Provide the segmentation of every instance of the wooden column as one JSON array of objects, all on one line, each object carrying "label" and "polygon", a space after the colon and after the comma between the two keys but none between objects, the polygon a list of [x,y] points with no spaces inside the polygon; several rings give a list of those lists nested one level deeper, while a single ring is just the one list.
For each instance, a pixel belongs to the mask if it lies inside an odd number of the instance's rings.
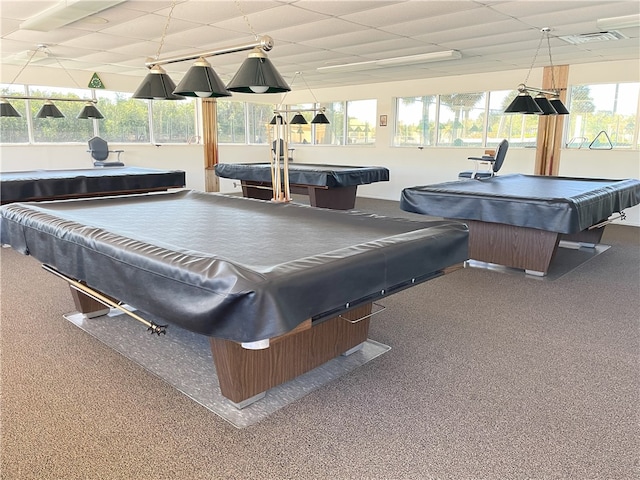
[{"label": "wooden column", "polygon": [[[534,173],[538,175],[557,175],[559,170],[562,135],[563,117],[558,115],[540,115],[539,120],[537,142],[535,169]],[[545,90],[560,89],[560,98],[563,103],[566,103],[566,96],[569,66],[564,64],[563,66],[545,67],[543,74],[543,84],[541,88]]]},{"label": "wooden column", "polygon": [[215,166],[218,162],[217,114],[217,102],[215,98],[207,98],[202,101],[203,134],[205,169],[205,191],[210,192],[219,192],[219,179],[215,174]]}]

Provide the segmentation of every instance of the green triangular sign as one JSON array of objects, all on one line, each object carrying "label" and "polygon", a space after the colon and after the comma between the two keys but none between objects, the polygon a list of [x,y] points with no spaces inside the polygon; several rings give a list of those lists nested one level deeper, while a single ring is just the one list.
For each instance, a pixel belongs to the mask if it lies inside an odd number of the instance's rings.
[{"label": "green triangular sign", "polygon": [[88,85],[89,88],[100,89],[104,89],[105,87],[102,81],[99,77],[97,73],[94,73],[90,80],[89,84]]}]

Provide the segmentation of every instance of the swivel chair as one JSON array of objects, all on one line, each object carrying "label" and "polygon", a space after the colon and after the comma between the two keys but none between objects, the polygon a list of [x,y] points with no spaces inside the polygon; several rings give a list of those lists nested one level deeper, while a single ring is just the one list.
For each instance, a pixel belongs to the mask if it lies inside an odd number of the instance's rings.
[{"label": "swivel chair", "polygon": [[[275,160],[276,152],[276,147],[278,146],[277,142],[279,142],[279,153],[280,155],[278,160],[284,160],[284,142],[283,138],[278,140],[274,140],[272,143],[272,154]],[[291,148],[288,148],[288,160],[289,162],[293,162],[293,153],[295,149]]]},{"label": "swivel chair", "polygon": [[[462,180],[469,179],[486,179],[495,176],[502,166],[509,146],[508,140],[503,139],[498,146],[494,156],[487,155],[480,157],[470,157],[467,159],[475,161],[475,167],[473,171],[464,171],[459,173],[458,179]],[[479,166],[485,166],[487,170],[481,170]]]},{"label": "swivel chair", "polygon": [[[94,161],[94,167],[108,167],[125,166],[120,160],[120,154],[125,150],[109,150],[108,143],[103,139],[101,137],[95,136],[88,141],[89,151]],[[108,161],[109,153],[117,153],[117,161]]]}]

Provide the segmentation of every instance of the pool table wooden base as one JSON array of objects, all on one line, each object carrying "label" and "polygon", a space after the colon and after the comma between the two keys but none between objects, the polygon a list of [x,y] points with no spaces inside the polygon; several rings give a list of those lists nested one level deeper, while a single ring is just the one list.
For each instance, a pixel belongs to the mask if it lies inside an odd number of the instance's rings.
[{"label": "pool table wooden base", "polygon": [[369,303],[317,324],[312,324],[309,319],[298,328],[282,336],[271,339],[269,348],[261,350],[248,350],[236,342],[210,337],[210,342],[222,394],[235,403],[239,404],[273,387],[293,379],[319,366],[361,344],[367,340],[369,327],[369,317],[353,324],[344,319],[355,320],[371,314],[371,304]]},{"label": "pool table wooden base", "polygon": [[540,276],[546,275],[557,250],[560,239],[564,240],[585,243],[592,245],[600,242],[604,228],[598,228],[591,230],[585,230],[576,234],[567,235],[556,232],[496,223],[485,222],[472,220],[463,220],[469,226],[469,255],[470,259],[491,263],[524,270],[528,273]]},{"label": "pool table wooden base", "polygon": [[[357,186],[338,187],[332,188],[322,186],[291,184],[290,189],[292,194],[308,195],[310,200],[310,205],[315,207],[342,210],[349,210],[354,208],[356,198]],[[272,183],[242,180],[241,183],[244,197],[266,200],[271,200],[273,197]]]},{"label": "pool table wooden base", "polygon": [[[258,350],[245,349],[239,343],[210,336],[210,343],[221,393],[239,407],[247,406],[252,398],[259,399],[261,393],[303,374],[356,347],[367,340],[372,303],[367,303],[315,324],[309,319],[290,332],[279,337],[271,338],[269,348]],[[108,313],[103,304],[91,298],[74,288],[70,288],[77,310],[89,318]]]}]

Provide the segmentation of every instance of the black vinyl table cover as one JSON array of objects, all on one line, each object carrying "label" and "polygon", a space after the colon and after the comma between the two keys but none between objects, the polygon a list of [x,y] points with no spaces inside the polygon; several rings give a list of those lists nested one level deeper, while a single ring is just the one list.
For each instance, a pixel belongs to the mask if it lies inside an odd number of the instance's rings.
[{"label": "black vinyl table cover", "polygon": [[7,172],[0,173],[1,188],[0,192],[1,204],[19,201],[28,201],[40,198],[52,198],[59,196],[76,194],[81,195],[102,193],[112,191],[124,191],[168,187],[185,186],[185,171],[155,169],[135,167],[104,167],[102,168],[47,170],[42,170]]},{"label": "black vinyl table cover", "polygon": [[304,321],[366,299],[378,298],[433,277],[433,273],[468,259],[468,230],[464,224],[453,221],[419,222],[351,211],[346,212],[192,191],[46,202],[14,203],[0,207],[2,242],[106,294],[132,305],[157,323],[169,322],[198,333],[241,342],[258,341],[288,332]]},{"label": "black vinyl table cover", "polygon": [[400,208],[405,211],[446,218],[500,223],[568,234],[579,232],[606,219],[612,214],[634,206],[640,203],[640,181],[633,179],[617,180],[512,174],[480,180],[466,180],[406,188],[401,193]]},{"label": "black vinyl table cover", "polygon": [[[362,185],[389,180],[389,170],[383,167],[369,166],[357,166],[289,163],[288,167],[290,183],[302,185],[320,186],[332,188]],[[267,163],[248,163],[230,164],[223,163],[215,165],[215,173],[220,177],[249,181],[271,183],[271,165]]]}]

